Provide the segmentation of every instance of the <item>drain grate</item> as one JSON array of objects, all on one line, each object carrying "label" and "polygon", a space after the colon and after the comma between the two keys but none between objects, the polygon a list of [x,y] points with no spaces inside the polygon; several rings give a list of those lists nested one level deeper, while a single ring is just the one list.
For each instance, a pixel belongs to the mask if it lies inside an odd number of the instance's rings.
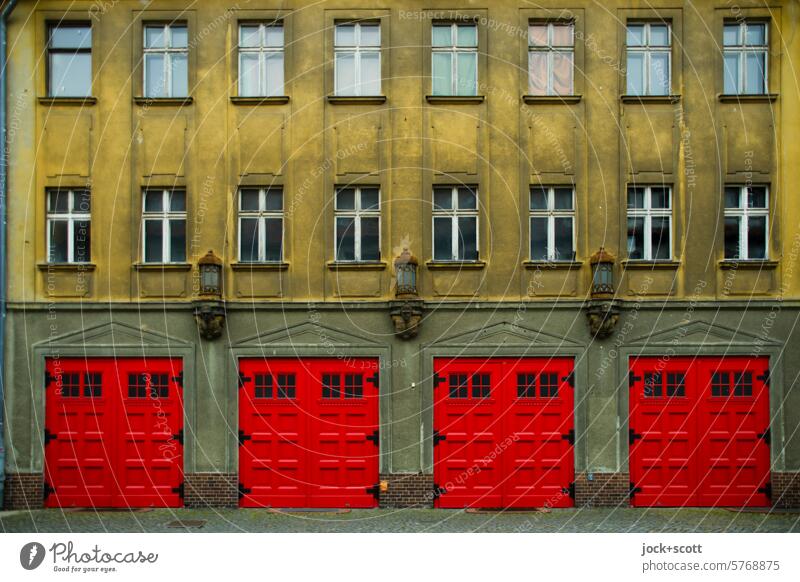
[{"label": "drain grate", "polygon": [[345,514],[350,512],[350,509],[322,508],[271,508],[267,510],[273,513],[288,514],[305,514],[309,513],[318,514]]},{"label": "drain grate", "polygon": [[65,508],[61,510],[66,513],[144,513],[152,511],[152,508],[90,508],[92,507],[84,508],[76,508]]},{"label": "drain grate", "polygon": [[207,520],[197,519],[179,519],[167,523],[166,527],[170,528],[181,529],[199,529],[203,527],[207,522]]},{"label": "drain grate", "polygon": [[544,508],[467,508],[464,513],[477,514],[523,514],[546,513],[550,513],[550,509]]}]

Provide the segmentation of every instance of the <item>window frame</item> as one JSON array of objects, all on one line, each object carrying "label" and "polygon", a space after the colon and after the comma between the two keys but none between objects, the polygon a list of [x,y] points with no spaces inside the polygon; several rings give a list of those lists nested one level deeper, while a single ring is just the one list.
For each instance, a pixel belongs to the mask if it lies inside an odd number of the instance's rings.
[{"label": "window frame", "polygon": [[[542,96],[572,96],[576,94],[575,90],[576,46],[575,48],[576,26],[574,20],[555,20],[539,21],[533,20],[528,22],[527,49],[528,60],[527,75],[527,91],[529,95]],[[570,78],[571,88],[569,93],[556,93],[553,89],[553,62],[555,53],[567,53],[571,55],[571,73]],[[534,53],[545,53],[547,57],[547,88],[544,94],[533,93],[532,89],[530,69],[531,58]],[[552,44],[554,26],[567,26],[571,27],[572,44],[568,46],[556,46]],[[532,26],[547,26],[547,44],[542,46],[532,45],[530,31]]]},{"label": "window frame", "polygon": [[[626,243],[625,247],[628,254],[628,260],[645,262],[672,261],[674,257],[674,234],[673,213],[674,209],[673,196],[673,186],[664,184],[631,185],[626,188],[625,205],[626,209],[625,234]],[[665,217],[669,219],[669,257],[665,259],[653,258],[652,251],[652,220],[655,217],[661,218]],[[644,218],[643,234],[643,258],[631,258],[627,243],[628,222],[629,218]],[[668,192],[669,208],[652,208],[651,188],[665,188]],[[628,196],[631,188],[644,188],[644,208],[628,208]]]},{"label": "window frame", "polygon": [[[334,21],[333,40],[334,57],[333,70],[333,95],[339,97],[370,97],[381,96],[383,91],[382,52],[383,33],[380,21],[368,20],[358,21]],[[363,53],[377,54],[378,60],[377,66],[378,74],[378,89],[376,93],[364,93],[362,89],[364,83],[361,71],[361,62]],[[338,79],[339,61],[337,57],[342,53],[354,53],[353,74],[355,81],[352,93],[343,93],[338,85]],[[337,31],[340,26],[354,26],[354,44],[350,46],[336,45]],[[361,29],[362,25],[378,27],[378,45],[361,45]]]},{"label": "window frame", "polygon": [[[382,238],[381,201],[381,189],[379,185],[358,185],[336,186],[334,192],[334,222],[333,226],[334,254],[334,263],[373,263],[381,260],[382,256],[381,248]],[[361,218],[378,218],[378,257],[374,259],[362,259],[361,236]],[[339,246],[340,242],[337,238],[337,222],[339,218],[353,218],[354,224],[354,259],[339,259]],[[378,203],[376,209],[363,209],[361,201],[361,188],[378,190]],[[354,190],[354,209],[339,209],[339,197],[340,190],[350,189]]]},{"label": "window frame", "polygon": [[[739,258],[724,256],[724,260],[735,261],[768,261],[770,256],[770,184],[725,184],[723,188],[723,221],[729,217],[739,217]],[[749,250],[749,219],[752,216],[765,218],[765,257],[751,258]],[[763,187],[765,192],[765,208],[749,208],[747,204],[748,187]],[[738,188],[739,208],[730,208],[725,205],[725,190],[729,188]],[[725,230],[723,222],[723,255],[725,254],[724,235]]]},{"label": "window frame", "polygon": [[[191,93],[190,53],[189,24],[185,21],[175,21],[167,22],[151,21],[142,23],[142,96],[147,99],[184,99],[189,97]],[[164,58],[163,70],[164,86],[168,90],[167,94],[155,95],[148,94],[147,72],[147,54],[162,54]],[[187,88],[186,95],[174,95],[172,80],[172,57],[176,54],[183,54],[186,58],[186,82]],[[148,48],[146,38],[148,29],[160,28],[164,31],[165,47]],[[172,47],[172,28],[186,28],[187,40],[187,46],[178,48]]]},{"label": "window frame", "polygon": [[[184,242],[184,261],[172,261],[171,229],[170,221],[180,219],[184,220],[184,226],[187,227],[188,203],[187,194],[185,188],[148,188],[143,190],[142,198],[141,239],[141,264],[154,265],[181,264],[186,263],[187,251],[186,246],[188,229],[185,227]],[[147,238],[145,225],[147,221],[160,221],[162,225],[162,261],[147,261]],[[162,208],[160,212],[145,210],[147,193],[162,192]],[[184,196],[184,211],[172,211],[169,204],[171,195],[177,192],[182,192]]]},{"label": "window frame", "polygon": [[[45,230],[46,234],[46,249],[47,263],[54,264],[91,264],[91,191],[87,188],[51,188],[46,190],[45,208],[46,212]],[[56,221],[67,221],[67,261],[52,261],[51,222]],[[89,224],[89,239],[88,258],[84,261],[75,261],[74,235],[75,223],[86,220]],[[50,211],[49,199],[51,194],[67,192],[68,196],[68,208],[66,212],[60,212]],[[90,207],[88,212],[74,212],[74,202],[76,192],[81,193],[85,192],[89,195]]]},{"label": "window frame", "polygon": [[[480,263],[480,215],[479,190],[478,186],[460,185],[446,185],[434,185],[432,189],[432,215],[431,219],[432,235],[432,253],[433,261],[439,263],[445,262],[450,263]],[[464,217],[472,217],[475,216],[475,241],[476,255],[475,259],[458,259],[458,219]],[[436,218],[450,217],[451,243],[451,259],[436,259]],[[468,188],[473,191],[475,198],[475,209],[459,209],[458,204],[458,188]],[[437,209],[434,196],[436,189],[451,188],[451,209]]]},{"label": "window frame", "polygon": [[[575,262],[577,240],[576,225],[576,199],[574,185],[533,185],[529,188],[528,203],[528,241],[529,261],[536,262],[543,260],[533,258],[532,252],[532,237],[533,233],[532,222],[533,218],[547,218],[547,227],[548,231],[547,242],[547,262]],[[555,218],[570,218],[572,222],[572,257],[568,259],[555,259]],[[555,198],[554,193],[555,189],[564,189],[570,188],[572,195],[572,209],[554,209]],[[531,196],[533,188],[547,188],[547,209],[531,209]]]},{"label": "window frame", "polygon": [[[236,58],[237,74],[237,82],[236,87],[237,95],[241,97],[277,97],[285,95],[286,71],[286,28],[282,20],[263,20],[259,21],[247,20],[237,21],[237,54]],[[242,90],[242,57],[246,54],[258,54],[258,81],[259,89],[256,95],[243,95]],[[267,58],[271,54],[280,54],[283,72],[280,91],[273,94],[269,92],[269,79],[266,68]],[[242,47],[242,27],[248,27],[259,26],[259,46],[253,47]],[[280,28],[282,33],[282,43],[280,47],[273,47],[266,44],[266,28]]]},{"label": "window frame", "polygon": [[[285,230],[285,217],[284,192],[282,186],[254,187],[241,186],[238,191],[237,224],[237,255],[239,263],[252,264],[279,264],[283,262],[284,254]],[[242,259],[242,249],[241,244],[242,228],[241,223],[243,219],[257,219],[259,232],[258,251],[258,259],[253,261],[246,261]],[[266,219],[281,219],[280,255],[278,259],[266,259]],[[242,190],[259,190],[259,210],[242,210]],[[267,210],[266,205],[267,194],[272,190],[279,191],[281,196],[281,210]]]},{"label": "window frame", "polygon": [[[430,31],[431,53],[430,65],[431,95],[437,97],[474,97],[479,95],[478,90],[480,83],[480,57],[480,31],[477,22],[438,22],[434,21],[431,25]],[[450,65],[450,93],[436,93],[433,72],[433,61],[435,53],[450,53],[454,57],[460,53],[475,53],[475,85],[473,93],[463,94],[458,93],[458,58],[451,58]],[[459,26],[470,26],[475,28],[476,46],[472,47],[457,47],[457,31]],[[451,30],[451,45],[445,46],[433,46],[433,40],[434,28],[449,26]]]},{"label": "window frame", "polygon": [[[45,92],[48,97],[57,99],[62,98],[66,99],[77,98],[90,98],[93,94],[93,56],[92,52],[94,40],[94,31],[91,22],[80,20],[62,20],[58,21],[46,21],[46,55]],[[56,95],[53,91],[53,69],[50,56],[52,54],[89,54],[90,58],[90,75],[88,91],[85,95]],[[57,28],[89,28],[91,36],[91,42],[89,48],[56,48],[52,47],[52,31]]]},{"label": "window frame", "polygon": [[[673,28],[671,22],[658,20],[649,20],[645,21],[631,20],[626,23],[624,28],[626,36],[625,47],[626,51],[625,74],[625,94],[640,97],[665,97],[672,94],[673,74],[673,59],[672,55],[673,43]],[[651,58],[654,53],[663,53],[667,55],[668,68],[667,91],[665,95],[657,94],[652,92],[651,69]],[[644,91],[640,94],[628,92],[630,71],[629,58],[630,53],[639,53],[644,55],[644,72],[643,85]],[[650,30],[652,25],[659,26],[666,26],[669,41],[668,45],[650,45]],[[630,26],[643,26],[643,44],[638,46],[628,46],[627,41],[627,34]]]},{"label": "window frame", "polygon": [[[770,63],[769,52],[770,37],[769,32],[770,28],[768,20],[761,18],[747,18],[740,20],[723,22],[722,56],[723,94],[742,95],[769,95],[769,71]],[[764,54],[763,81],[763,92],[751,93],[746,91],[747,83],[747,74],[746,57],[748,53]],[[737,90],[733,93],[725,92],[726,74],[725,57],[729,54],[737,54]],[[764,25],[764,45],[747,45],[747,26],[756,24]],[[733,45],[725,45],[724,37],[725,29],[730,26],[734,26],[738,28],[737,37],[739,44]]]}]

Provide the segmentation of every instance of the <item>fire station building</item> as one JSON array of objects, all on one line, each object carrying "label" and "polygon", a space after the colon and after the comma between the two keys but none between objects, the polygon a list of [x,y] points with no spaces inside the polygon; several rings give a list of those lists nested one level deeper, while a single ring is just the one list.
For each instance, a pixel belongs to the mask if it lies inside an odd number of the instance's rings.
[{"label": "fire station building", "polygon": [[4,497],[5,507],[565,507],[598,506],[797,507],[800,503],[800,195],[800,92],[796,70],[800,61],[797,4],[787,1],[631,2],[477,0],[468,2],[331,0],[309,6],[306,2],[21,0],[5,3],[5,234],[3,307]]}]

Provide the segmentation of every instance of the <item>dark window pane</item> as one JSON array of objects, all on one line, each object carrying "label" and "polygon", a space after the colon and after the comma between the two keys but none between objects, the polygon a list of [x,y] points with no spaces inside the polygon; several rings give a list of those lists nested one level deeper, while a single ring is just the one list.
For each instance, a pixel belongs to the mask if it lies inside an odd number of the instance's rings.
[{"label": "dark window pane", "polygon": [[266,195],[266,205],[265,207],[267,211],[278,211],[282,210],[283,206],[283,194],[281,189],[273,188],[267,190]]},{"label": "dark window pane", "polygon": [[259,206],[260,192],[256,189],[242,189],[240,192],[240,207],[242,211],[259,211],[260,207]]},{"label": "dark window pane", "polygon": [[658,209],[666,209],[670,208],[670,203],[669,188],[659,187],[651,187],[651,207]]},{"label": "dark window pane", "polygon": [[336,259],[340,261],[355,260],[355,225],[354,218],[348,217],[340,217],[336,219]]},{"label": "dark window pane", "polygon": [[662,384],[662,377],[661,373],[651,373],[644,373],[644,397],[648,398],[659,397],[663,397]]},{"label": "dark window pane", "polygon": [[322,378],[322,398],[339,398],[341,394],[340,377],[338,374],[324,374]]},{"label": "dark window pane", "polygon": [[272,375],[266,374],[255,374],[255,398],[272,398],[273,392],[273,382]]},{"label": "dark window pane", "polygon": [[667,260],[671,258],[670,237],[670,218],[666,217],[652,217],[651,222],[651,245],[652,259],[657,260]]},{"label": "dark window pane", "polygon": [[145,193],[145,203],[144,208],[146,212],[159,212],[163,211],[163,191],[149,191]]},{"label": "dark window pane", "polygon": [[56,263],[63,262],[67,262],[68,258],[68,222],[64,220],[50,220],[50,235],[49,262]]},{"label": "dark window pane", "polygon": [[449,398],[468,398],[467,385],[467,374],[451,374],[449,378]]},{"label": "dark window pane", "polygon": [[452,209],[452,192],[451,188],[434,188],[434,210],[448,210]]},{"label": "dark window pane", "polygon": [[517,398],[534,398],[536,395],[536,376],[533,374],[517,374]]},{"label": "dark window pane", "polygon": [[244,262],[252,262],[258,260],[258,230],[259,220],[254,218],[252,219],[240,219],[240,260]]},{"label": "dark window pane", "polygon": [[184,219],[174,219],[169,221],[170,223],[170,247],[171,255],[170,260],[173,262],[181,262],[186,260],[186,224]]},{"label": "dark window pane", "polygon": [[466,210],[476,209],[476,196],[474,191],[470,188],[462,187],[458,187],[458,208]]},{"label": "dark window pane", "polygon": [[434,218],[434,260],[452,260],[452,220],[449,218]]},{"label": "dark window pane", "polygon": [[716,372],[712,374],[711,390],[712,396],[723,397],[729,396],[730,392],[729,386],[730,382],[730,375],[726,372]]},{"label": "dark window pane", "polygon": [[379,217],[361,218],[361,255],[360,259],[364,261],[380,260],[379,237]]},{"label": "dark window pane", "polygon": [[48,193],[48,211],[54,213],[64,213],[68,212],[69,206],[69,198],[68,191],[64,190],[55,190]]},{"label": "dark window pane", "polygon": [[336,209],[343,210],[350,210],[355,209],[355,190],[352,188],[342,188],[337,191],[336,198]]},{"label": "dark window pane", "polygon": [[548,260],[547,246],[548,236],[547,230],[548,220],[546,217],[533,217],[530,222],[531,247],[530,256],[531,260]]},{"label": "dark window pane", "polygon": [[80,396],[80,375],[77,373],[63,373],[57,381],[57,394],[59,394],[63,397],[71,398]]},{"label": "dark window pane", "polygon": [[265,239],[265,261],[280,261],[282,258],[282,219],[278,218],[268,218],[264,220],[266,232]]},{"label": "dark window pane", "polygon": [[277,379],[278,384],[277,393],[278,398],[292,399],[296,397],[295,374],[278,374]]},{"label": "dark window pane", "polygon": [[73,246],[74,260],[77,262],[90,262],[90,256],[91,239],[90,234],[90,221],[75,221],[73,228]]},{"label": "dark window pane", "polygon": [[748,259],[762,259],[766,258],[766,222],[767,218],[764,216],[750,216],[748,219],[748,230],[747,234],[748,240]]},{"label": "dark window pane", "polygon": [[91,209],[91,205],[90,194],[88,191],[74,191],[73,208],[74,211],[80,213],[89,213]]},{"label": "dark window pane", "polygon": [[472,398],[486,398],[490,396],[490,374],[473,374],[472,379]]},{"label": "dark window pane", "polygon": [[145,262],[154,262],[158,263],[163,261],[163,226],[161,220],[145,220],[145,254],[144,258]]},{"label": "dark window pane", "polygon": [[554,219],[555,253],[554,259],[557,261],[570,261],[574,259],[573,238],[573,219],[570,217],[557,217]]},{"label": "dark window pane", "polygon": [[170,211],[175,212],[183,212],[186,210],[185,197],[185,191],[174,191],[170,193]]},{"label": "dark window pane", "polygon": [[741,217],[731,216],[726,216],[724,223],[724,236],[725,258],[732,259],[736,259],[740,258],[740,223]]},{"label": "dark window pane", "polygon": [[365,210],[377,210],[379,207],[379,190],[376,188],[361,188],[361,208]]},{"label": "dark window pane", "polygon": [[102,373],[90,372],[84,374],[84,397],[98,397],[102,396]]},{"label": "dark window pane", "polygon": [[644,259],[644,218],[638,218],[628,218],[627,237],[627,247],[628,257],[632,259]]},{"label": "dark window pane", "polygon": [[740,192],[740,188],[735,186],[729,186],[725,188],[725,208],[737,209],[741,207],[739,198]]},{"label": "dark window pane", "polygon": [[544,373],[539,376],[540,384],[540,397],[545,398],[552,398],[558,396],[558,373]]},{"label": "dark window pane", "polygon": [[554,209],[559,210],[571,210],[573,207],[573,192],[572,188],[554,188]]},{"label": "dark window pane", "polygon": [[733,396],[748,397],[752,396],[752,373],[749,372],[734,373],[734,383],[735,381]]},{"label": "dark window pane", "polygon": [[477,241],[477,217],[458,217],[459,236],[458,243],[458,260],[472,261],[477,260],[478,256]]},{"label": "dark window pane", "polygon": [[347,374],[345,377],[345,381],[344,398],[363,398],[363,378],[361,374]]},{"label": "dark window pane", "polygon": [[685,373],[676,373],[672,372],[667,374],[667,379],[666,392],[668,397],[685,397]]},{"label": "dark window pane", "polygon": [[748,208],[758,208],[762,209],[767,208],[767,199],[766,188],[763,186],[753,186],[748,188]]},{"label": "dark window pane", "polygon": [[627,207],[630,209],[644,209],[644,195],[645,189],[641,187],[632,187],[628,189]]},{"label": "dark window pane", "polygon": [[547,203],[548,193],[547,188],[536,187],[532,187],[530,193],[530,210],[547,210],[548,206]]}]

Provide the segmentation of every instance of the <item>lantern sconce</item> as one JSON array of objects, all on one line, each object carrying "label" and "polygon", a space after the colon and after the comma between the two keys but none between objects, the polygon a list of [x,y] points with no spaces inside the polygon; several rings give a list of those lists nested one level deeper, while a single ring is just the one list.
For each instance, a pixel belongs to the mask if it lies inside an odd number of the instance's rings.
[{"label": "lantern sconce", "polygon": [[423,302],[418,295],[417,286],[417,279],[418,261],[410,252],[408,248],[404,248],[402,252],[394,261],[396,284],[395,294],[396,300],[390,302],[390,315],[395,328],[395,334],[400,338],[406,340],[417,336],[423,313]]},{"label": "lantern sconce", "polygon": [[619,319],[619,310],[615,301],[614,272],[615,257],[609,253],[602,246],[590,259],[592,278],[590,298],[586,311],[590,332],[596,339],[603,339],[612,335]]},{"label": "lantern sconce", "polygon": [[207,340],[212,340],[221,337],[225,322],[225,311],[222,299],[222,272],[223,264],[221,259],[214,254],[213,250],[209,250],[207,254],[198,260],[199,286],[198,299],[194,303],[194,314],[201,337]]}]

